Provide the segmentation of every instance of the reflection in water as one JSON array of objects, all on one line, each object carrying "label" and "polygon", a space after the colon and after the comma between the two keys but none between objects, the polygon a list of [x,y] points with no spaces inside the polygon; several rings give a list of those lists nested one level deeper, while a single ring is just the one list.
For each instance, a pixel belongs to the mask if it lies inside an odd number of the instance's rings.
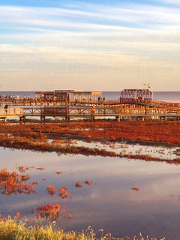
[{"label": "reflection in water", "polygon": [[160,160],[167,159],[171,160],[176,158],[179,157],[180,153],[180,149],[177,147],[168,146],[157,144],[146,146],[148,145],[134,144],[130,144],[106,141],[102,143],[103,142],[91,142],[90,140],[85,142],[85,141],[74,139],[55,139],[51,140],[50,138],[49,143],[53,143],[55,145],[64,147],[67,146],[69,147],[74,146],[78,147],[95,148],[101,150],[112,151],[118,154],[120,154],[125,155],[123,154],[131,155],[135,155],[139,154],[149,156],[155,158],[159,158]]},{"label": "reflection in water", "polygon": [[48,218],[53,221],[56,220],[57,220],[58,216],[59,218],[60,208],[60,204],[54,204],[56,205],[48,204],[45,206],[43,206],[37,207],[36,211],[36,215],[38,219],[48,219]]},{"label": "reflection in water", "polygon": [[51,195],[51,196],[55,194],[55,187],[50,185],[47,185],[47,190],[49,195]]},{"label": "reflection in water", "polygon": [[36,193],[38,192],[34,190],[36,189],[31,185],[28,185],[27,182],[23,183],[23,181],[27,181],[30,179],[30,175],[20,175],[16,172],[14,172],[10,173],[6,168],[0,170],[0,193],[8,196],[19,193],[19,194],[23,193],[27,194]]},{"label": "reflection in water", "polygon": [[[166,236],[166,239],[172,240],[179,237],[180,232],[179,228],[180,216],[180,203],[179,198],[180,190],[179,186],[180,178],[179,172],[180,166],[166,164],[159,162],[147,162],[136,160],[131,160],[116,158],[75,155],[61,155],[59,156],[55,153],[39,153],[28,151],[17,150],[13,151],[0,148],[1,158],[0,169],[7,167],[8,171],[15,171],[20,166],[25,166],[30,168],[25,171],[31,178],[26,182],[40,182],[35,186],[39,194],[24,195],[10,195],[12,196],[1,195],[0,201],[1,207],[1,214],[11,215],[14,216],[18,210],[21,216],[27,216],[31,224],[34,223],[35,216],[31,211],[39,206],[45,206],[48,204],[66,206],[73,218],[57,218],[57,226],[61,227],[66,230],[73,230],[80,231],[87,228],[90,224],[96,232],[99,229],[104,229],[104,232],[111,232],[114,237],[139,235],[140,231],[152,237],[154,236],[158,238]],[[67,186],[63,189],[72,195],[70,197],[60,198],[62,186]],[[58,190],[53,195],[49,195],[47,189],[48,184]],[[82,183],[82,188],[76,188],[76,182]],[[139,187],[139,191],[132,190],[132,186]],[[90,185],[86,184],[85,181],[91,181]],[[37,168],[45,168],[41,171]],[[60,172],[63,174],[56,174]]]},{"label": "reflection in water", "polygon": [[48,204],[45,206],[40,206],[36,208],[36,215],[37,219],[50,219],[50,221],[58,221],[56,220],[60,217],[66,217],[70,218],[71,215],[66,213],[66,209],[64,206],[64,209],[60,209],[61,207],[61,205],[57,203],[58,204],[52,205],[53,204]]}]

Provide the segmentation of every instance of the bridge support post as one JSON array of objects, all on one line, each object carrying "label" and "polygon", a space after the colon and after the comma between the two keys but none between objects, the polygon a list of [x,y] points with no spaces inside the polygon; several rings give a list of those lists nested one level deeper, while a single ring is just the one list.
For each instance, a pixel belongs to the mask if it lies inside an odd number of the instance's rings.
[{"label": "bridge support post", "polygon": [[40,116],[41,123],[45,123],[45,116],[40,115],[42,116]]},{"label": "bridge support post", "polygon": [[160,116],[160,121],[167,121],[167,116]]},{"label": "bridge support post", "polygon": [[70,117],[67,113],[65,116],[65,120],[68,121],[70,120]]},{"label": "bridge support post", "polygon": [[69,113],[69,99],[66,98],[65,107],[65,120],[68,121],[70,120]]},{"label": "bridge support post", "polygon": [[120,121],[120,117],[118,116],[115,117],[116,121]]},{"label": "bridge support post", "polygon": [[22,115],[19,119],[20,120],[20,124],[21,124],[23,117]]},{"label": "bridge support post", "polygon": [[91,117],[91,121],[94,121],[95,119],[94,114],[92,114]]}]

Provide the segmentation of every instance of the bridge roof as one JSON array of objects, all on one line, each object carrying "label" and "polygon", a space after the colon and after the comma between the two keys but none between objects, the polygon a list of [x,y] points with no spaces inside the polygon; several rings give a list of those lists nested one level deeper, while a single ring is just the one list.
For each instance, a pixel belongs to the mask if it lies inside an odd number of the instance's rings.
[{"label": "bridge roof", "polygon": [[148,91],[153,92],[149,89],[124,89],[121,91]]}]

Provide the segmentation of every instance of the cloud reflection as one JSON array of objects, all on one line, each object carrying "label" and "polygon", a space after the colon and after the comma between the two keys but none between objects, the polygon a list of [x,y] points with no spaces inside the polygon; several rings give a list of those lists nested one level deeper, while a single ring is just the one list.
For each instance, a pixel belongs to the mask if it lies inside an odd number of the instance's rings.
[{"label": "cloud reflection", "polygon": [[[176,226],[175,219],[178,220],[175,216],[179,211],[179,170],[180,166],[173,165],[169,165],[165,163],[147,162],[136,160],[119,159],[119,158],[88,157],[77,155],[61,155],[60,157],[53,153],[44,154],[35,152],[14,150],[13,155],[11,151],[6,149],[1,149],[2,157],[7,161],[1,162],[1,166],[6,164],[7,168],[13,168],[12,160],[14,163],[14,171],[16,167],[22,165],[29,166],[34,165],[34,168],[27,171],[31,177],[30,181],[39,181],[39,185],[35,186],[39,194],[6,196],[1,196],[1,204],[3,207],[3,213],[15,215],[18,210],[22,216],[25,215],[33,222],[31,210],[36,208],[41,205],[44,206],[49,203],[69,207],[68,212],[72,215],[72,219],[57,219],[57,225],[69,230],[74,230],[81,231],[82,228],[86,229],[89,225],[93,225],[95,229],[103,228],[107,231],[109,230],[115,234],[123,234],[119,229],[123,228],[125,232],[130,230],[130,222],[133,227],[131,233],[140,231],[140,226],[148,232],[147,226],[150,225],[155,229],[152,233],[158,233],[156,226],[157,222],[153,219],[158,219],[159,229],[165,224],[169,225],[169,220],[164,217],[168,215],[171,216],[171,220]],[[68,198],[62,199],[58,194],[58,189],[67,185],[68,193],[72,194],[72,199]],[[47,189],[47,185],[53,185],[56,190],[53,196],[48,195]],[[82,188],[76,188],[75,186],[76,181],[82,183]],[[139,187],[139,191],[132,191],[132,185]],[[89,185],[85,184],[85,180],[91,180],[93,184]],[[59,175],[54,172],[55,170],[65,172]],[[43,171],[36,170],[37,167],[44,167]],[[46,181],[42,181],[42,177],[46,177]]]}]

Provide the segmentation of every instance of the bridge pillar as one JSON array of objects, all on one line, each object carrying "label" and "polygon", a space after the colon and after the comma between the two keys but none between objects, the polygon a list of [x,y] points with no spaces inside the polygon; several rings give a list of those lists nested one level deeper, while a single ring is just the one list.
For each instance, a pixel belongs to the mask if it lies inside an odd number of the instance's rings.
[{"label": "bridge pillar", "polygon": [[66,114],[65,117],[65,119],[66,121],[70,121],[70,116]]},{"label": "bridge pillar", "polygon": [[45,116],[40,115],[42,116],[40,116],[41,124],[42,122],[45,123]]},{"label": "bridge pillar", "polygon": [[21,124],[23,117],[24,116],[22,116],[19,118]]},{"label": "bridge pillar", "polygon": [[167,116],[160,116],[160,121],[167,121]]},{"label": "bridge pillar", "polygon": [[120,116],[116,116],[115,119],[116,121],[120,121]]},{"label": "bridge pillar", "polygon": [[91,121],[94,121],[95,119],[94,114],[91,114]]}]

